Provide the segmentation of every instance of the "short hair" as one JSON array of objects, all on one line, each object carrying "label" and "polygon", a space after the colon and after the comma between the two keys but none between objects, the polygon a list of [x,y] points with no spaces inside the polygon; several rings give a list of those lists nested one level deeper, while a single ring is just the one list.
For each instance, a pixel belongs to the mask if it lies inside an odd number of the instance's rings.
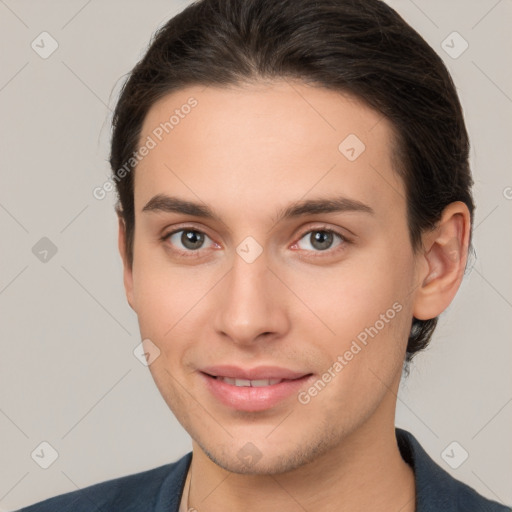
[{"label": "short hair", "polygon": [[[352,95],[390,121],[393,131],[392,164],[403,181],[406,193],[407,221],[411,244],[415,252],[421,248],[421,233],[435,227],[445,207],[453,201],[462,201],[467,205],[473,225],[474,207],[471,189],[473,183],[469,165],[469,140],[458,95],[450,75],[442,60],[423,38],[390,7],[379,0],[200,0],[191,4],[156,31],[145,54],[135,66],[124,83],[113,115],[110,163],[113,173],[130,162],[128,174],[122,179],[116,179],[118,200],[116,211],[125,222],[127,263],[133,265],[133,243],[135,226],[133,182],[136,163],[129,159],[137,149],[144,119],[155,102],[173,91],[196,85],[228,86],[274,79],[298,79],[305,83]],[[427,346],[437,324],[438,317],[426,320],[412,319],[405,360],[407,365],[416,353]]]}]

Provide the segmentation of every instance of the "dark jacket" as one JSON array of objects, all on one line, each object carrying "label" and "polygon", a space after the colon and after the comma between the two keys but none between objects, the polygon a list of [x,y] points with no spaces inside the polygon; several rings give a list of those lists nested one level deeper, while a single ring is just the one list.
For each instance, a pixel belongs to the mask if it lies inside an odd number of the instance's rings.
[{"label": "dark jacket", "polygon": [[[192,455],[191,451],[176,462],[142,472],[107,481],[49,499],[25,508],[18,512],[178,512],[182,492]],[[396,435],[401,455],[413,468],[416,482],[416,512],[512,512],[511,508],[485,498],[465,484],[455,479],[432,460],[412,434],[396,427]]]}]

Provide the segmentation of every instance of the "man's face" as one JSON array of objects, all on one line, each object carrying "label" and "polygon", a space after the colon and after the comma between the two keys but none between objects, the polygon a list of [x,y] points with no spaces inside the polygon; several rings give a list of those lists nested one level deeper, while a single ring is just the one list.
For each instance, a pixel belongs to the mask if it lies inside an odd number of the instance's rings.
[{"label": "man's face", "polygon": [[[387,120],[352,97],[298,83],[276,82],[268,84],[226,88],[192,87],[170,94],[154,105],[146,117],[140,139],[142,145],[151,137],[157,144],[138,165],[135,175],[135,228],[133,268],[125,273],[128,298],[138,317],[142,338],[151,340],[149,351],[161,352],[149,367],[162,396],[197,445],[219,465],[234,472],[272,473],[294,469],[343,446],[343,441],[359,432],[370,436],[393,423],[396,397],[412,316],[417,265],[409,240],[404,187],[392,166],[392,130]],[[212,211],[212,218],[153,199],[156,195],[169,196]],[[160,142],[154,131],[179,109],[178,120]],[[325,202],[321,207],[290,211],[309,201]],[[193,108],[182,108],[191,96],[198,102]]]}]

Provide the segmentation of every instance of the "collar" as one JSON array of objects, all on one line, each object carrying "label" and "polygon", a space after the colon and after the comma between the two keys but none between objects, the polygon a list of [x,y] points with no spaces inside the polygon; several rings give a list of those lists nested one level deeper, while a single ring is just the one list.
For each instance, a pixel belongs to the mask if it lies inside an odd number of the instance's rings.
[{"label": "collar", "polygon": [[[422,447],[416,438],[406,430],[395,428],[396,437],[399,450],[403,459],[411,466],[414,472],[416,491],[416,512],[475,512],[511,512],[512,509],[486,499],[464,483],[457,480],[435,462]],[[178,512],[192,458],[192,451],[174,463],[161,488],[156,511],[167,511]]]},{"label": "collar", "polygon": [[451,476],[448,472],[443,469],[431,458],[412,434],[400,428],[395,428],[395,432],[399,449],[403,459],[413,468],[416,487],[416,512],[467,512],[471,511],[488,512],[510,512],[511,509],[493,501],[488,500],[467,485]]}]

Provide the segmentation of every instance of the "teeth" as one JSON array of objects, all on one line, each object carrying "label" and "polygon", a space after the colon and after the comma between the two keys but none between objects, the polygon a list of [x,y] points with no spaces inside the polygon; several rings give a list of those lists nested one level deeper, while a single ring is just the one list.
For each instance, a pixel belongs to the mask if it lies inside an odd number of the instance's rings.
[{"label": "teeth", "polygon": [[225,377],[220,377],[219,375],[218,379],[228,384],[237,386],[242,387],[260,387],[272,385],[279,383],[284,379],[262,379],[256,380],[240,379],[236,379]]},{"label": "teeth", "polygon": [[263,379],[259,380],[254,380],[250,381],[252,387],[260,387],[264,386],[273,385],[281,382],[283,380],[281,379]]}]

